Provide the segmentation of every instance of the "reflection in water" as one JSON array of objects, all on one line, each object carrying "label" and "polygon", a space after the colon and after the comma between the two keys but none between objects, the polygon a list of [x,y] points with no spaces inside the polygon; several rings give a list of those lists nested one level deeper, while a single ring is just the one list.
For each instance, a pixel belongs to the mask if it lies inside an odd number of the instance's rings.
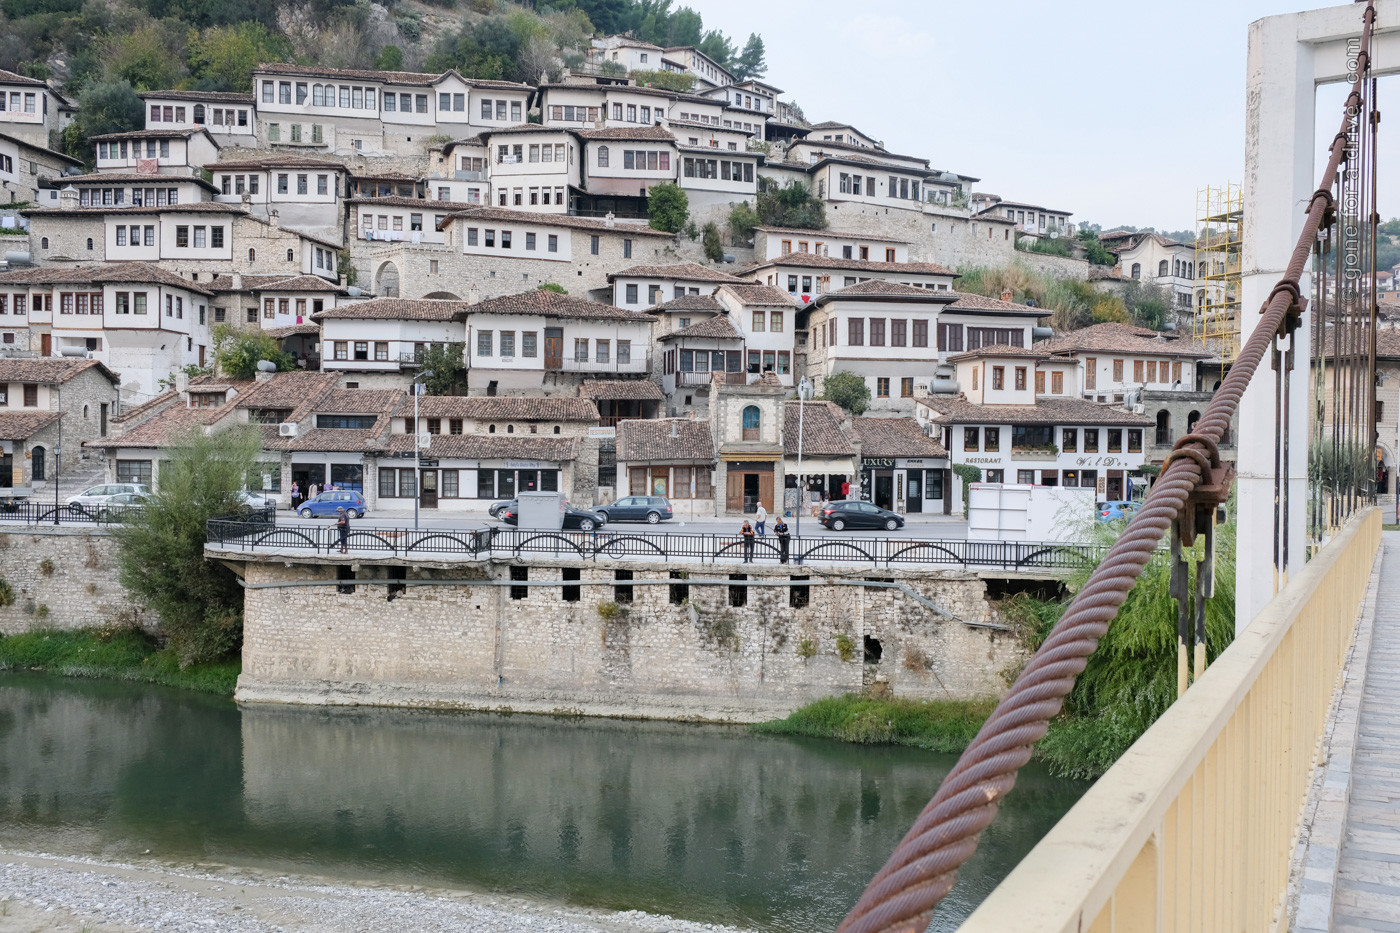
[{"label": "reflection in water", "polygon": [[[0,675],[0,843],[52,851],[82,851],[120,858],[148,850],[163,858],[199,859],[340,876],[488,889],[594,906],[654,911],[699,920],[784,931],[834,927],[930,796],[952,759],[916,751],[752,736],[742,728],[367,709],[238,708],[225,701],[132,685]],[[1084,786],[1027,770],[934,926],[951,929],[1077,797]]]}]

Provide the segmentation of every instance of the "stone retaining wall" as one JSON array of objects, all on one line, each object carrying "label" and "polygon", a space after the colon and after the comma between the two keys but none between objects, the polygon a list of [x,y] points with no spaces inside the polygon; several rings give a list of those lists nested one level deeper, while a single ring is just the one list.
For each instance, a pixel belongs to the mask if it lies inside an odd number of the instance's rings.
[{"label": "stone retaining wall", "polygon": [[[820,697],[858,691],[875,683],[904,698],[966,698],[998,694],[1006,687],[1001,673],[1021,658],[1020,644],[1009,634],[945,619],[899,590],[837,584],[869,578],[905,582],[960,620],[999,622],[983,581],[973,574],[895,571],[872,574],[826,568],[746,566],[747,579],[781,584],[767,587],[730,587],[730,567],[693,566],[689,578],[671,580],[672,564],[632,562],[604,566],[584,561],[391,567],[348,561],[297,563],[281,558],[247,563],[243,671],[236,696],[240,701],[438,707],[741,721],[773,718]],[[810,575],[807,604],[794,606],[792,574]],[[390,574],[452,582],[445,585],[394,587]],[[566,578],[577,573],[578,589],[523,585]],[[617,570],[633,574],[631,601],[616,576]],[[340,585],[295,585],[334,580],[343,574]],[[722,579],[721,585],[703,585],[690,579]]]},{"label": "stone retaining wall", "polygon": [[146,614],[138,609],[118,581],[116,542],[105,529],[58,526],[0,526],[0,580],[6,581],[13,590],[14,604],[0,607],[0,634],[16,634],[38,629],[74,629],[100,625],[107,621],[147,624]]}]

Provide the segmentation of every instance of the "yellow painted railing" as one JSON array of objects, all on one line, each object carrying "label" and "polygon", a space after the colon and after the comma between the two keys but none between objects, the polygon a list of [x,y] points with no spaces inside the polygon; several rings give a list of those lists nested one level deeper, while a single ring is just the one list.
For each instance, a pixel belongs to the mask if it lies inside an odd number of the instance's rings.
[{"label": "yellow painted railing", "polygon": [[1275,922],[1285,894],[1293,836],[1310,779],[1316,749],[1381,539],[1381,513],[1375,507],[1361,513],[1309,562],[1217,660],[1206,674],[1135,743],[960,927],[960,933],[1055,933],[1268,931]]}]

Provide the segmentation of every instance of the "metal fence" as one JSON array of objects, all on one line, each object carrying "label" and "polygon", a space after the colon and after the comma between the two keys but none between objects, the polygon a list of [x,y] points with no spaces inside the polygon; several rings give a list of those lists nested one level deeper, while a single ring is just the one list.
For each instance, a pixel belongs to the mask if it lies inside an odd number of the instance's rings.
[{"label": "metal fence", "polygon": [[[517,558],[528,555],[591,560],[634,559],[707,563],[743,561],[745,544],[739,535],[683,533],[538,531],[525,529],[410,529],[352,526],[344,545],[346,553],[439,554]],[[788,558],[794,564],[811,563],[932,566],[956,569],[1000,569],[1008,571],[1072,571],[1091,567],[1103,555],[1103,546],[1046,543],[842,537],[791,537]],[[287,525],[219,519],[208,523],[209,544],[232,550],[303,550],[318,553],[338,552],[342,546],[335,526]],[[755,539],[754,561],[779,563],[782,549],[775,536]]]},{"label": "metal fence", "polygon": [[[0,501],[0,526],[7,524],[34,526],[53,525],[104,525],[121,523],[139,516],[143,508],[138,505],[56,505],[27,500],[23,501]],[[225,516],[210,522],[211,527],[216,521],[272,525],[275,521],[273,510],[249,510],[236,516]]]}]

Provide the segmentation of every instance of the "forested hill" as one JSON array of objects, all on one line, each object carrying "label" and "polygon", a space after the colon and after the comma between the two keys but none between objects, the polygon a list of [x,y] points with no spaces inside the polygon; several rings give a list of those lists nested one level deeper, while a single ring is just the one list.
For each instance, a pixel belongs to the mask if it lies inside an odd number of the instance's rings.
[{"label": "forested hill", "polygon": [[49,81],[80,105],[80,117],[53,146],[88,160],[87,136],[142,127],[141,91],[176,88],[217,91],[251,91],[250,71],[259,62],[284,61],[333,67],[442,71],[453,67],[468,77],[523,81],[533,84],[583,63],[592,35],[624,32],[660,46],[694,46],[742,77],[762,77],[766,69],[763,39],[752,33],[742,45],[716,30],[706,30],[701,15],[690,7],[671,8],[671,0],[527,0],[520,4],[494,0],[386,0],[382,3],[365,0],[0,0],[0,68]]}]

